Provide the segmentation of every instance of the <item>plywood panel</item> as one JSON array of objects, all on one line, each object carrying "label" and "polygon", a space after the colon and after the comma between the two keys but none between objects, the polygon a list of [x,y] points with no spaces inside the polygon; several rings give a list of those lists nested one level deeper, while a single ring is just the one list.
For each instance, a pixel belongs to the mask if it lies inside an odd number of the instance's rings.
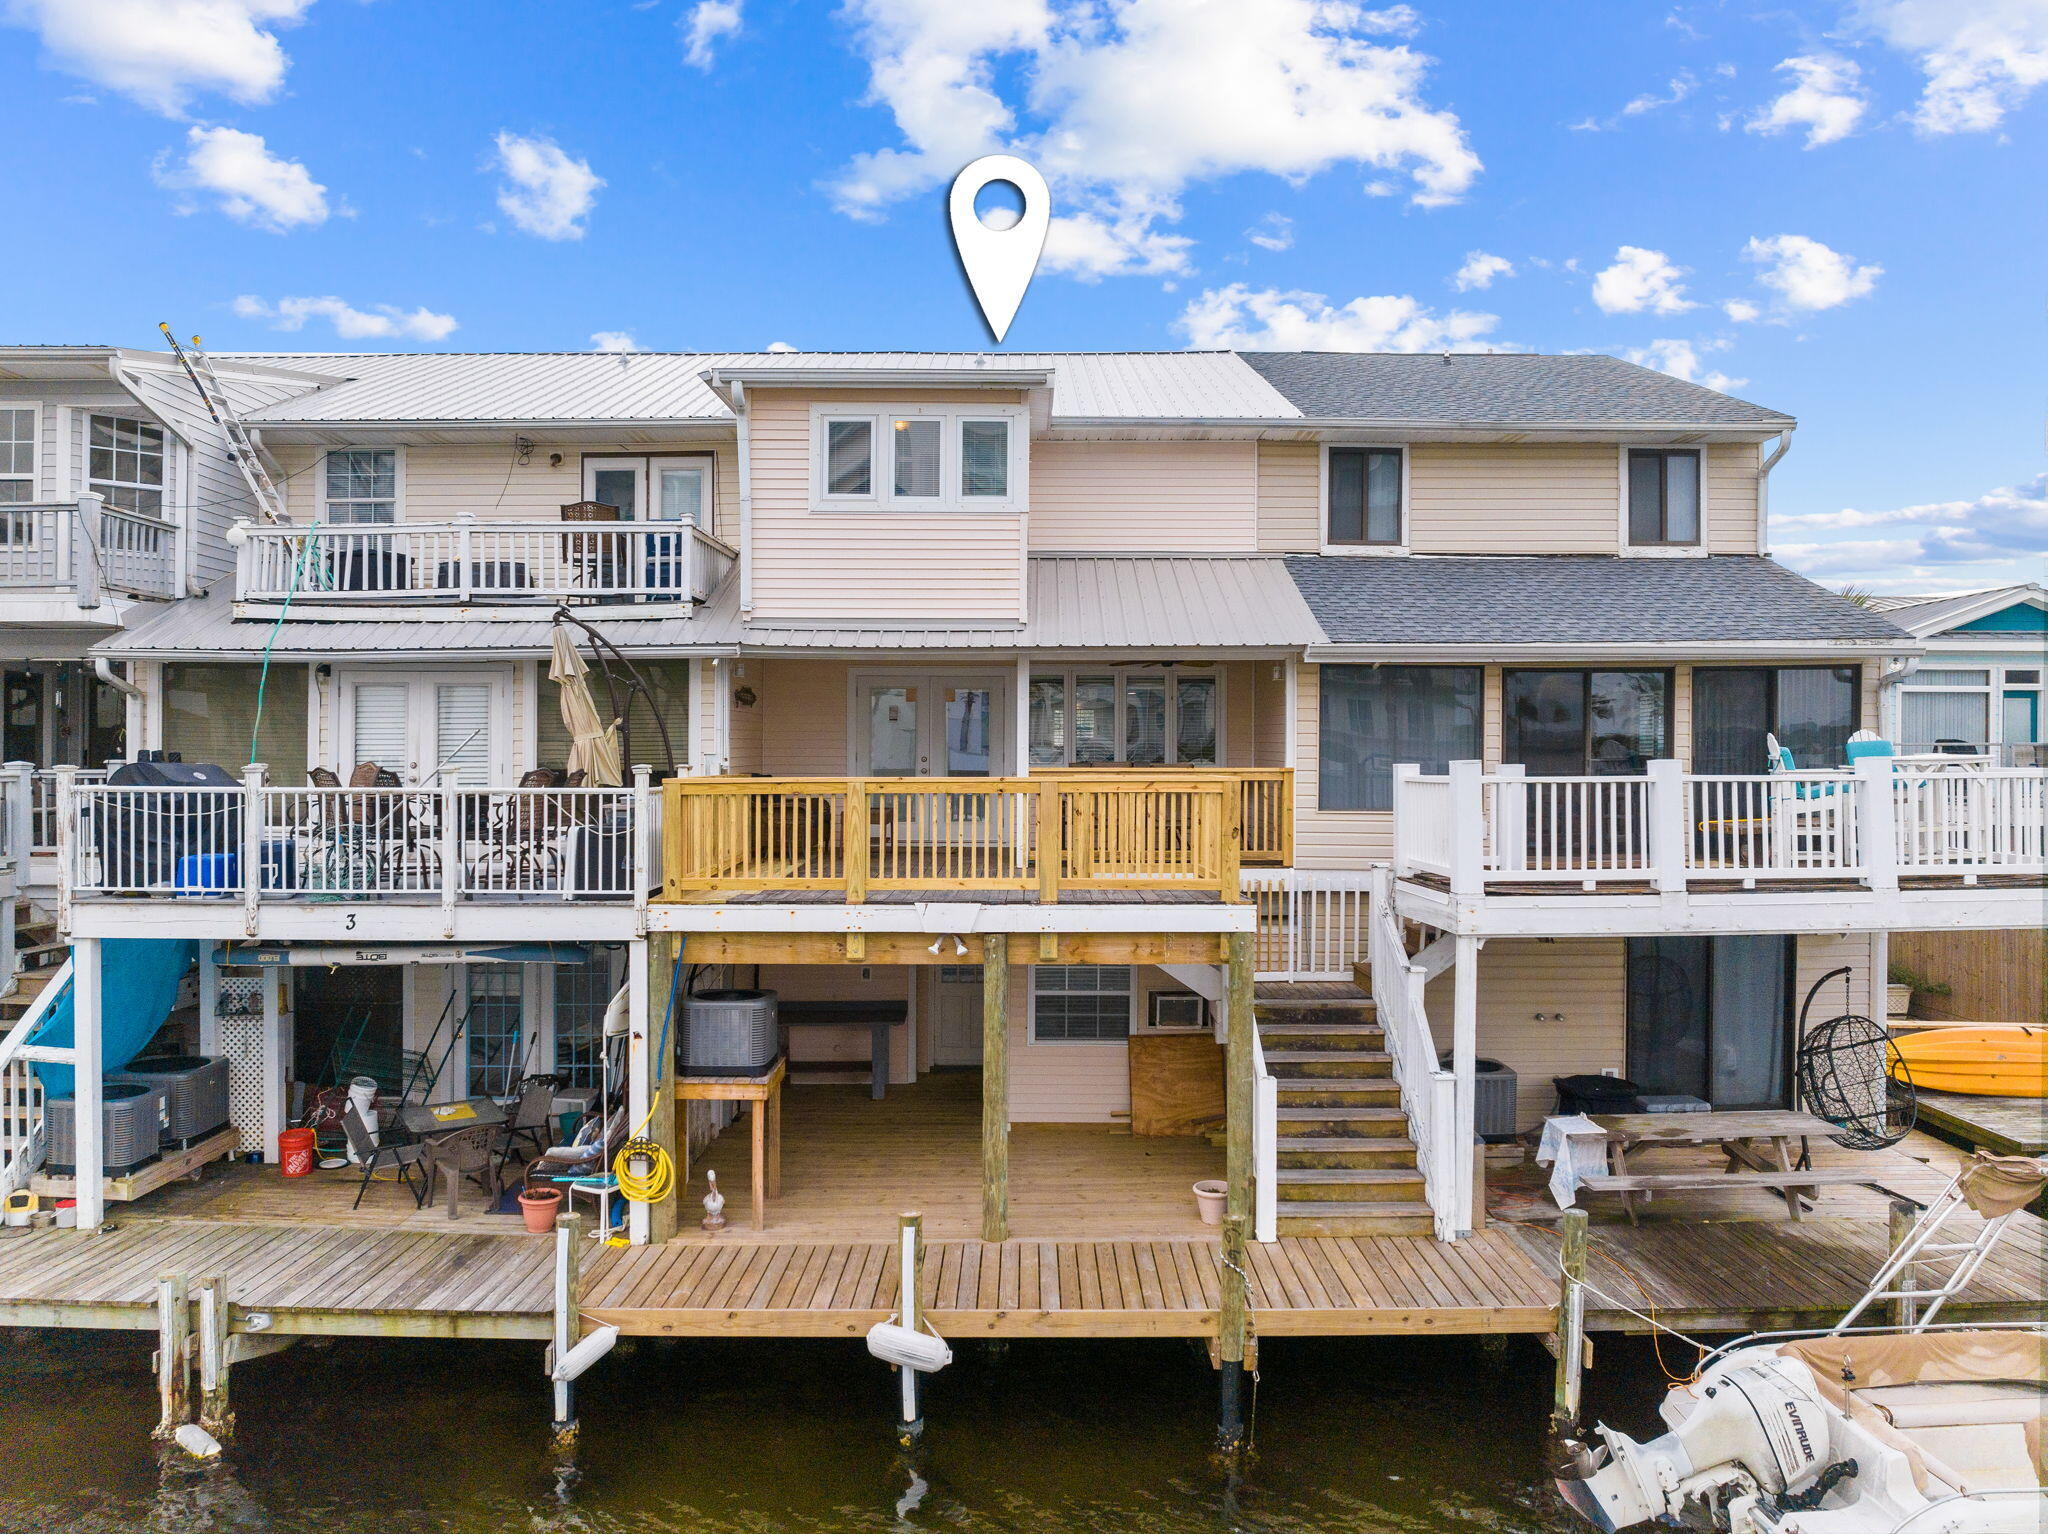
[{"label": "plywood panel", "polygon": [[1129,1085],[1132,1133],[1142,1136],[1196,1136],[1222,1123],[1226,1112],[1224,1051],[1212,1036],[1202,1034],[1138,1035],[1129,1042]]}]

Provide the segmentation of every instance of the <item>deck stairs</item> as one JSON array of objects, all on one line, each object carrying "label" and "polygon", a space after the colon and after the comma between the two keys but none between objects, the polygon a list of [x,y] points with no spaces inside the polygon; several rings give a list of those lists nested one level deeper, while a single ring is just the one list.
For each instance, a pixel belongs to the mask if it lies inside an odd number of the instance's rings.
[{"label": "deck stairs", "polygon": [[69,945],[60,939],[53,919],[24,898],[16,903],[15,949],[18,967],[12,986],[0,995],[0,1032],[11,1026],[25,1013],[69,957]]},{"label": "deck stairs", "polygon": [[1260,985],[1254,1007],[1266,1067],[1277,1082],[1277,1224],[1281,1236],[1431,1235],[1434,1226],[1392,1063],[1371,997],[1351,985],[1322,984],[1312,986]]}]

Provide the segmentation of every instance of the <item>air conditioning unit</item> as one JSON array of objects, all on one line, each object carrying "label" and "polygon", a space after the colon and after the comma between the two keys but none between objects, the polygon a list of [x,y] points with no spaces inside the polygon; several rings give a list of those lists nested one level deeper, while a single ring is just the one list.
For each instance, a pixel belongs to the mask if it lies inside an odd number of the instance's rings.
[{"label": "air conditioning unit", "polygon": [[[103,1173],[113,1176],[125,1176],[157,1158],[162,1135],[165,1096],[158,1087],[136,1083],[106,1082],[102,1103]],[[46,1102],[47,1171],[56,1176],[76,1176],[76,1098],[50,1098]]]},{"label": "air conditioning unit", "polygon": [[713,990],[686,997],[678,1064],[682,1075],[760,1075],[768,1069],[780,1053],[777,1019],[777,994],[771,990]]},{"label": "air conditioning unit", "polygon": [[165,1056],[135,1060],[123,1070],[107,1074],[106,1081],[132,1083],[161,1088],[165,1098],[164,1142],[167,1148],[182,1148],[224,1126],[230,1119],[229,1063],[226,1057]]}]

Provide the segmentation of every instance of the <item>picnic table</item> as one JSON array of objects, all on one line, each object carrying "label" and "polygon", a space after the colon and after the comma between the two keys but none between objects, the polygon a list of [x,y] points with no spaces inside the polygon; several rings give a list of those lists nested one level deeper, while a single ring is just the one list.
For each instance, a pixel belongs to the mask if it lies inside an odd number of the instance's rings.
[{"label": "picnic table", "polygon": [[[1868,1183],[1870,1175],[1852,1168],[1819,1169],[1796,1166],[1791,1141],[1839,1133],[1839,1126],[1805,1112],[1777,1109],[1712,1111],[1708,1113],[1587,1115],[1606,1137],[1609,1174],[1582,1178],[1579,1184],[1589,1190],[1618,1192],[1632,1224],[1637,1220],[1637,1200],[1660,1191],[1713,1190],[1758,1186],[1783,1196],[1791,1220],[1803,1220],[1801,1197],[1814,1198],[1821,1184]],[[1727,1159],[1721,1171],[1646,1173],[1632,1169],[1628,1159],[1633,1152],[1656,1146],[1688,1147],[1717,1146]]]}]

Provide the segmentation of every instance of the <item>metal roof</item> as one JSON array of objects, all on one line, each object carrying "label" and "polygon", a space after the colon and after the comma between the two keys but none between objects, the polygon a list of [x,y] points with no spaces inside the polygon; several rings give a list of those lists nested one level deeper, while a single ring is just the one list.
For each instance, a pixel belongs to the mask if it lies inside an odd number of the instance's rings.
[{"label": "metal roof", "polygon": [[1695,558],[1636,558],[1613,556],[1288,556],[1288,570],[1332,643],[1394,646],[1653,645],[1786,644],[1864,642],[1886,648],[1909,638],[1896,624],[1758,555]]},{"label": "metal roof", "polygon": [[2029,599],[2037,601],[2048,599],[2048,590],[2032,582],[2005,587],[1981,589],[1963,593],[1935,595],[1872,597],[1867,604],[1915,635],[1928,636]]},{"label": "metal roof", "polygon": [[1405,425],[1463,422],[1533,427],[1728,426],[1779,429],[1793,425],[1790,417],[1644,367],[1598,354],[1460,353],[1243,352],[1238,355],[1308,418]]},{"label": "metal roof", "polygon": [[535,421],[730,421],[732,412],[704,382],[703,374],[720,369],[801,374],[805,372],[921,376],[1040,370],[1051,372],[1053,418],[1128,420],[1294,419],[1300,412],[1231,352],[1085,353],[639,353],[233,355],[240,362],[337,375],[337,382],[251,414],[255,424],[375,422]]}]

